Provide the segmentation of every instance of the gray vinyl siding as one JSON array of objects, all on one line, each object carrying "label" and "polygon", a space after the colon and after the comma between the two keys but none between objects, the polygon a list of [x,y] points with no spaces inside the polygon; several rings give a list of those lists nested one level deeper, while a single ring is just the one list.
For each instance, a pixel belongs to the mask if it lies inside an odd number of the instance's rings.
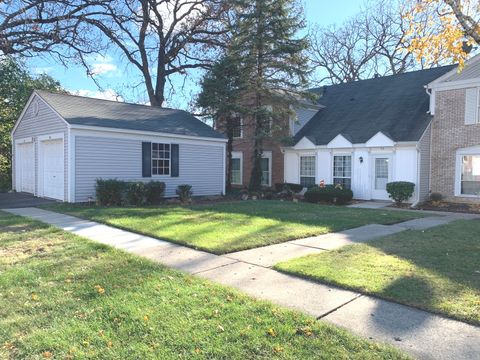
[{"label": "gray vinyl siding", "polygon": [[419,195],[419,201],[424,201],[428,199],[430,192],[430,171],[431,149],[431,123],[425,131],[425,132],[419,142],[420,167],[419,172],[419,187],[418,191]]},{"label": "gray vinyl siding", "polygon": [[[13,140],[30,137],[34,137],[35,165],[35,194],[39,192],[38,185],[38,136],[46,135],[56,133],[64,133],[64,198],[66,201],[68,194],[68,155],[68,129],[67,125],[42,99],[35,95],[23,116],[19,121],[18,125],[13,134]],[[39,110],[37,115],[34,114],[33,109],[33,105],[37,101]],[[13,170],[13,178],[15,177],[15,171]],[[13,159],[15,159],[15,154],[13,154]],[[12,183],[15,184],[15,178]],[[15,169],[14,164],[13,165],[13,169]]]},{"label": "gray vinyl siding", "polygon": [[297,118],[297,121],[294,122],[293,127],[293,134],[295,134],[313,117],[318,111],[318,109],[314,109],[308,108],[300,107],[296,109],[295,110]]},{"label": "gray vinyl siding", "polygon": [[460,72],[457,71],[446,79],[443,81],[448,82],[465,80],[469,80],[475,78],[480,78],[480,62],[477,62],[469,66],[468,65],[463,68]]},{"label": "gray vinyl siding", "polygon": [[161,176],[154,176],[150,178],[142,178],[142,141],[116,138],[85,136],[75,136],[75,202],[81,202],[88,201],[88,197],[95,198],[95,183],[97,178],[115,178],[128,181],[145,181],[156,180],[165,182],[166,186],[165,197],[175,196],[176,187],[180,184],[190,184],[195,195],[220,195],[223,191],[223,169],[224,155],[222,146],[215,146],[191,144],[179,142],[172,138],[171,143],[179,143],[179,177]]}]

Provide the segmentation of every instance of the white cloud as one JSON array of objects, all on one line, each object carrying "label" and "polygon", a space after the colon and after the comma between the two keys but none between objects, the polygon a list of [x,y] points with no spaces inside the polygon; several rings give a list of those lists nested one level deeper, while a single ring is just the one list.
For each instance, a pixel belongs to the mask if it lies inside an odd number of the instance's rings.
[{"label": "white cloud", "polygon": [[91,73],[94,75],[115,75],[119,73],[118,68],[114,61],[112,57],[107,55],[104,56],[100,55],[96,55],[87,60],[91,69]]},{"label": "white cloud", "polygon": [[95,90],[80,89],[78,90],[70,90],[71,94],[82,96],[96,98],[100,99],[118,101],[123,102],[124,100],[121,96],[116,93],[113,89],[107,89],[103,91]]}]

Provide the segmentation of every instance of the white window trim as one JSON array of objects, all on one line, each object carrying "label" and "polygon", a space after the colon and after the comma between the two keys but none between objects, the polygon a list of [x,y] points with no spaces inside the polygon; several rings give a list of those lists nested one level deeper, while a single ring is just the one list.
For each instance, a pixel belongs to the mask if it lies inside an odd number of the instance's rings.
[{"label": "white window trim", "polygon": [[456,156],[455,187],[454,195],[457,197],[473,198],[477,199],[480,198],[480,195],[462,194],[461,191],[461,180],[463,160],[463,156],[480,156],[480,146],[478,147],[474,147],[462,149],[457,150]]},{"label": "white window trim", "polygon": [[[171,177],[171,167],[172,163],[171,158],[171,146],[172,144],[168,142],[151,142],[151,177],[154,178],[162,178]],[[153,144],[158,144],[169,145],[169,151],[170,155],[169,160],[169,173],[167,174],[153,174],[153,160],[154,162],[153,153]],[[157,160],[159,159],[154,159]],[[166,159],[161,159],[164,160]]]},{"label": "white window trim", "polygon": [[316,153],[302,153],[298,154],[298,184],[301,184],[301,177],[313,177],[311,176],[302,176],[301,169],[301,158],[304,157],[314,157],[315,173],[315,175],[313,176],[315,179],[314,183],[316,184],[318,183],[317,179],[318,167],[317,161],[318,161]]},{"label": "white window trim", "polygon": [[240,183],[237,183],[231,182],[232,185],[243,185],[243,152],[232,152],[232,159],[239,159],[240,161]]},{"label": "white window trim", "polygon": [[[353,183],[354,171],[353,165],[354,158],[352,153],[334,153],[332,154],[331,163],[331,184],[335,185],[334,182],[334,178],[350,179],[351,185],[351,187],[353,187]],[[350,163],[351,171],[350,177],[343,177],[335,176],[335,162],[334,158],[337,156],[349,156],[351,164]]]},{"label": "white window trim", "polygon": [[268,183],[265,185],[262,184],[262,186],[272,187],[272,152],[270,151],[264,151],[262,154],[262,158],[266,158],[269,159],[269,170],[268,168],[269,174]]}]

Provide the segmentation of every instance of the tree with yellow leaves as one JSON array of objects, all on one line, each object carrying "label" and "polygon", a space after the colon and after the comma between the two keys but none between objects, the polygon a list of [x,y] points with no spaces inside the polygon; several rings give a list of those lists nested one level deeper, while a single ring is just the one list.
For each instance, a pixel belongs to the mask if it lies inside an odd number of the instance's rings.
[{"label": "tree with yellow leaves", "polygon": [[405,8],[404,16],[409,25],[408,34],[410,38],[410,45],[409,49],[415,56],[417,60],[426,63],[457,62],[462,68],[470,52],[475,45],[480,45],[480,0],[411,0]]}]

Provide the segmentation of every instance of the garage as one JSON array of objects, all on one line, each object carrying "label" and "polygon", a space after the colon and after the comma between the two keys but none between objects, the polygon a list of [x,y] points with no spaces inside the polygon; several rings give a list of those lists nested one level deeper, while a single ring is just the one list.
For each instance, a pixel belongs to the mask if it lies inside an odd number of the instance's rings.
[{"label": "garage", "polygon": [[16,142],[16,157],[15,161],[16,167],[16,187],[17,191],[29,193],[34,194],[35,190],[35,149],[33,139],[29,138],[30,139],[22,139]]},{"label": "garage", "polygon": [[64,149],[63,138],[56,138],[52,139],[52,136],[49,136],[45,139],[39,137],[39,195],[43,197],[61,200],[64,200]]}]

